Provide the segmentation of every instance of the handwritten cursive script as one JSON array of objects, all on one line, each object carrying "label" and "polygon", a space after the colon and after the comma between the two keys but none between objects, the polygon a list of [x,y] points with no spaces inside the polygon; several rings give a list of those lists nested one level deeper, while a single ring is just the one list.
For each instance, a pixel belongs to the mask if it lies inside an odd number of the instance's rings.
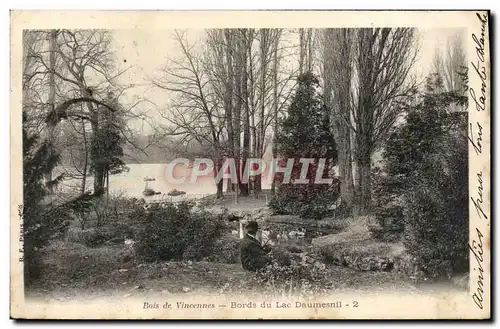
[{"label": "handwritten cursive script", "polygon": [[471,87],[469,91],[471,96],[475,103],[478,111],[485,111],[486,93],[486,77],[487,79],[486,69],[484,65],[485,60],[484,56],[485,34],[487,19],[488,19],[486,14],[481,15],[477,14],[477,16],[481,23],[481,33],[479,38],[473,32],[472,37],[475,44],[476,50],[477,61],[471,63],[481,80],[480,96],[477,99],[476,90]]},{"label": "handwritten cursive script", "polygon": [[468,138],[472,145],[477,155],[478,155],[483,152],[482,151],[482,129],[483,129],[480,123],[476,121],[477,131],[477,138],[476,136],[474,128],[472,123],[469,124],[469,134]]},{"label": "handwritten cursive script", "polygon": [[484,263],[483,254],[483,248],[482,241],[483,235],[480,230],[476,227],[477,241],[475,238],[472,242],[472,245],[469,245],[469,248],[472,252],[478,265],[473,270],[478,272],[478,276],[477,287],[472,297],[477,306],[481,309],[483,309],[483,295],[484,291],[483,289],[484,285],[483,280],[484,282],[484,276],[483,261]]},{"label": "handwritten cursive script", "polygon": [[[469,90],[469,94],[474,102],[476,111],[481,112],[486,111],[487,89],[487,72],[485,54],[485,42],[488,20],[488,14],[478,13],[475,15],[479,21],[480,27],[480,34],[472,33],[472,40],[474,45],[476,57],[471,63],[475,75],[479,83],[475,86],[470,86]],[[477,273],[477,279],[475,287],[472,287],[472,299],[479,309],[484,309],[484,263],[485,259],[483,245],[484,232],[480,230],[480,226],[476,226],[473,239],[469,246],[471,253],[471,259],[474,259],[476,263],[471,272]],[[483,170],[476,171],[476,182],[477,182],[475,195],[471,195],[470,198],[480,220],[488,220],[487,211],[484,196],[484,181]],[[470,142],[475,152],[475,156],[482,156],[483,152],[483,126],[482,122],[469,122],[468,142]],[[471,106],[471,110],[475,107]]]},{"label": "handwritten cursive script", "polygon": [[483,188],[484,190],[483,183],[483,175],[482,171],[481,171],[477,173],[477,180],[478,184],[477,191],[477,197],[475,198],[471,197],[471,199],[480,218],[482,217],[484,220],[488,219],[488,217],[482,207],[484,201],[483,198]]}]

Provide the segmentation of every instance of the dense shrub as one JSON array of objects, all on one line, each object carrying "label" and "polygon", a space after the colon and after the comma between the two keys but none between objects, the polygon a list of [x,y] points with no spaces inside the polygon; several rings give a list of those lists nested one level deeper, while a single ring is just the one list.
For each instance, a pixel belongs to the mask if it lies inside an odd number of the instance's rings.
[{"label": "dense shrub", "polygon": [[404,227],[404,203],[403,196],[396,186],[400,177],[389,175],[378,167],[374,167],[372,173],[373,182],[372,187],[372,191],[374,198],[374,214],[377,224],[370,227],[370,231],[375,239],[389,242],[400,241],[403,235]]},{"label": "dense shrub", "polygon": [[257,273],[257,280],[263,287],[265,291],[281,294],[316,295],[319,293],[324,292],[331,288],[332,284],[324,275],[325,265],[303,254],[292,254],[285,251],[273,250],[273,262],[268,266],[264,268]]},{"label": "dense shrub", "polygon": [[[441,89],[429,87],[419,103],[409,112],[404,123],[393,132],[386,145],[384,155],[385,162],[384,171],[376,197],[378,207],[375,215],[379,221],[379,228],[373,231],[378,237],[389,234],[403,234],[403,241],[419,268],[426,277],[448,277],[456,273],[462,273],[468,270],[468,165],[467,120],[466,112],[449,111],[450,105],[466,106],[466,98],[450,92],[434,92]],[[429,85],[436,84],[436,80],[429,79]]]},{"label": "dense shrub", "polygon": [[75,222],[65,236],[65,240],[69,242],[79,243],[92,248],[101,246],[105,244],[123,244],[126,238],[134,240],[137,233],[140,228],[140,223],[135,216],[137,211],[143,211],[144,204],[137,199],[118,196],[104,196],[100,198],[92,200],[87,208],[74,212],[74,216],[78,221],[78,228]]},{"label": "dense shrub", "polygon": [[215,215],[204,211],[192,212],[193,204],[186,202],[182,202],[177,204],[171,203],[167,203],[160,205],[153,205],[146,210],[141,208],[136,211],[133,217],[140,221],[142,227],[138,232],[136,245],[138,254],[143,257],[146,261],[162,261],[187,259],[192,260],[200,260],[209,255],[215,243],[221,236],[225,228],[225,224],[221,215]]},{"label": "dense shrub", "polygon": [[95,227],[115,225],[117,223],[122,223],[127,221],[126,216],[136,208],[139,206],[144,206],[136,199],[123,197],[119,195],[108,195],[92,200],[89,209],[83,213],[81,211],[79,218],[82,229],[92,226]]},{"label": "dense shrub", "polygon": [[23,198],[24,204],[18,211],[23,220],[23,230],[22,234],[24,255],[24,275],[25,283],[29,284],[38,278],[40,274],[38,251],[48,245],[51,240],[62,238],[67,230],[73,214],[77,211],[88,207],[91,197],[88,193],[66,201],[54,200],[50,197],[51,191],[63,179],[62,175],[52,177],[53,169],[60,163],[60,155],[50,141],[41,139],[39,135],[29,129],[26,112],[23,111]]},{"label": "dense shrub", "polygon": [[206,259],[207,261],[221,263],[232,264],[236,264],[240,263],[240,241],[239,236],[234,235],[230,234],[226,234],[223,236],[214,243],[212,250],[210,254]]},{"label": "dense shrub", "polygon": [[[319,83],[317,77],[310,73],[303,73],[298,78],[298,85],[287,111],[286,117],[279,122],[279,127],[276,139],[276,148],[280,161],[279,166],[284,167],[289,159],[294,159],[290,182],[283,181],[283,173],[276,173],[275,180],[278,187],[278,192],[270,202],[271,209],[278,214],[291,214],[303,216],[309,218],[320,218],[330,212],[329,208],[337,199],[338,194],[336,190],[338,184],[334,183],[332,187],[327,184],[315,184],[315,180],[320,159],[326,159],[322,174],[322,178],[330,176],[330,170],[337,160],[337,153],[335,139],[330,126],[330,110],[325,104],[323,97],[319,91]],[[309,165],[306,177],[309,181],[304,184],[295,184],[300,177],[302,168],[301,158],[308,158],[314,160]]]}]

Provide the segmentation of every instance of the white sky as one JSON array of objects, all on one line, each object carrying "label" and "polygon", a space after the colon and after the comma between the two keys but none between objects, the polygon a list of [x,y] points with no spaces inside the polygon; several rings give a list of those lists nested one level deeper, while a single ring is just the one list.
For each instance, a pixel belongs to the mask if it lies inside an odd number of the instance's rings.
[{"label": "white sky", "polygon": [[[168,96],[166,92],[152,87],[150,81],[156,70],[165,66],[168,58],[173,58],[181,56],[176,41],[172,38],[173,30],[150,30],[129,29],[125,30],[114,30],[114,50],[121,68],[132,66],[120,79],[120,83],[141,85],[127,91],[128,102],[138,97],[144,97],[155,103],[159,108],[153,109],[151,105],[145,104],[147,108],[152,109],[148,113],[158,122],[163,121],[157,111],[165,108],[168,101]],[[426,30],[419,29],[419,43],[420,49],[414,73],[421,79],[428,74],[436,48],[444,49],[450,37],[460,32],[465,39],[465,34],[463,30],[441,28]],[[204,30],[188,30],[189,42],[194,42],[203,35]],[[137,128],[147,129],[142,123],[132,125]]]}]

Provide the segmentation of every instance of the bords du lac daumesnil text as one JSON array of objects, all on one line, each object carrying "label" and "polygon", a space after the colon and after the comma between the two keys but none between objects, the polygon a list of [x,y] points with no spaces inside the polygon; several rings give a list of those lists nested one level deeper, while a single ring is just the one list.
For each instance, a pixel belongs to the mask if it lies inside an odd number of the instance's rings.
[{"label": "bords du lac daumesnil text", "polygon": [[271,302],[263,302],[259,303],[253,302],[248,302],[244,303],[240,302],[231,302],[230,307],[233,308],[277,308],[281,309],[292,308],[330,308],[353,307],[358,307],[358,302],[354,301],[350,303],[342,303],[342,301],[336,300],[338,301],[324,302],[309,302],[297,301],[289,302],[291,301],[283,302],[279,301]]},{"label": "bords du lac daumesnil text", "polygon": [[[217,308],[249,309],[254,308],[275,308],[279,309],[294,308],[334,308],[351,307],[355,308],[360,306],[357,301],[347,302],[338,301],[324,302],[305,302],[301,301],[285,302],[276,301],[274,302],[237,302],[233,301],[226,305],[218,305]],[[144,302],[142,308],[145,309],[176,309],[196,308],[201,309],[212,308],[216,308],[216,304],[212,303],[196,303],[174,302],[166,302],[162,303],[154,302]]]}]

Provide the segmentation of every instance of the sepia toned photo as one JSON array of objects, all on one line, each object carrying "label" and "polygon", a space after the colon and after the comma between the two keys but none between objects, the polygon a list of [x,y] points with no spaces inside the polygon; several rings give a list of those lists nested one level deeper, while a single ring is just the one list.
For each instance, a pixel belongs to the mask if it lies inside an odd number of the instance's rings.
[{"label": "sepia toned photo", "polygon": [[490,319],[490,71],[489,12],[485,11],[44,11],[11,11],[11,219],[11,318],[26,319]]}]

